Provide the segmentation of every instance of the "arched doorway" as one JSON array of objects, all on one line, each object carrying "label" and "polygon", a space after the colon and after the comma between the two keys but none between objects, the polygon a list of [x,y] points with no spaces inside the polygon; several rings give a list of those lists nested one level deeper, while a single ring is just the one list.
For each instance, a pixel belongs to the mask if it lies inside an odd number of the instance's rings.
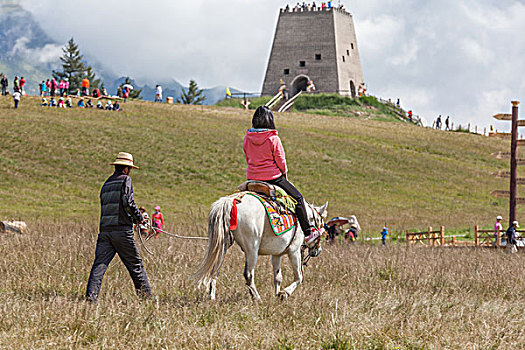
[{"label": "arched doorway", "polygon": [[351,79],[350,84],[350,93],[352,98],[355,98],[356,96],[356,88],[354,83]]},{"label": "arched doorway", "polygon": [[295,96],[299,91],[306,91],[307,87],[307,82],[310,80],[308,76],[303,75],[299,75],[292,81],[291,88],[291,97]]}]

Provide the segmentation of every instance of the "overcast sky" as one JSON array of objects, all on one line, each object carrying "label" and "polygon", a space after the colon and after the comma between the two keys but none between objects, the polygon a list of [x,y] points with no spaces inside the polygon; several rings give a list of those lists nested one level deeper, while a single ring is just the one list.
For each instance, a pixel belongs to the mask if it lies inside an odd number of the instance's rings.
[{"label": "overcast sky", "polygon": [[[525,0],[348,0],[342,2],[354,15],[365,80],[371,93],[386,98],[400,98],[403,106],[431,122],[438,114],[449,115],[456,122],[486,126],[493,123],[491,116],[499,112],[510,112],[510,99],[525,99]],[[22,5],[33,13],[51,37],[62,43],[74,36],[82,51],[91,55],[117,74],[151,82],[173,78],[186,85],[189,79],[194,79],[202,86],[229,85],[246,91],[260,92],[278,15],[278,9],[288,2],[279,0],[224,0],[220,1],[138,0],[22,0]]]}]

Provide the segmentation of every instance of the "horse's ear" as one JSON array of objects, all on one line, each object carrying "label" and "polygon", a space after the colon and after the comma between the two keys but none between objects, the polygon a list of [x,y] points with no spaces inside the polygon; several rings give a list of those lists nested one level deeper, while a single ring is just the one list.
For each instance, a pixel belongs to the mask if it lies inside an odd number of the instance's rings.
[{"label": "horse's ear", "polygon": [[324,219],[326,219],[327,215],[328,200],[323,206],[317,209],[320,214],[323,218]]}]

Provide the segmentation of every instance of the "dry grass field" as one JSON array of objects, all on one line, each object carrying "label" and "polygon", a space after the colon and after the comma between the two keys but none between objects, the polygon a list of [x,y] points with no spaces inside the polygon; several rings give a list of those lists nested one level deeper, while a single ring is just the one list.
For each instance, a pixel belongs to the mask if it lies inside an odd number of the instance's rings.
[{"label": "dry grass field", "polygon": [[[141,170],[132,173],[137,204],[149,207],[161,204],[170,231],[182,234],[205,235],[209,207],[218,197],[231,193],[244,178],[243,136],[250,123],[252,113],[230,108],[187,106],[134,102],[123,105],[124,110],[118,113],[93,110],[61,110],[38,107],[38,98],[24,98],[20,109],[12,110],[10,99],[0,98],[0,221],[9,218],[26,220],[30,227],[24,235],[0,235],[0,349],[252,349],[512,349],[525,348],[524,315],[521,298],[525,289],[523,255],[510,256],[495,250],[420,248],[395,243],[385,248],[368,244],[324,246],[323,253],[306,267],[305,282],[285,303],[273,298],[272,275],[269,258],[260,258],[255,278],[263,303],[252,303],[242,277],[243,254],[236,245],[228,253],[218,281],[218,300],[213,303],[186,281],[205,253],[206,242],[177,240],[163,236],[153,241],[154,257],[142,253],[156,300],[141,303],[134,294],[132,283],[122,263],[115,258],[105,277],[99,302],[95,307],[82,301],[94,253],[99,211],[98,197],[101,184],[112,172],[108,164],[120,150],[132,152]],[[505,150],[507,142],[474,135],[441,132],[395,123],[290,113],[276,116],[276,122],[286,150],[292,179],[310,201],[321,203],[329,199],[329,216],[357,214],[366,235],[376,235],[386,221],[395,235],[405,230],[444,225],[457,231],[478,225],[489,226],[494,216],[507,213],[505,200],[489,197],[493,189],[505,189],[505,181],[490,176],[491,171],[506,170],[506,162],[492,158],[491,153]],[[293,278],[284,259],[284,286]],[[518,218],[525,214],[524,206],[519,208]]]},{"label": "dry grass field", "polygon": [[[509,256],[501,251],[465,249],[428,249],[395,245],[386,248],[363,245],[350,246],[342,245],[326,246],[321,256],[312,260],[305,273],[305,281],[287,301],[281,302],[272,296],[270,258],[261,257],[256,272],[256,283],[263,300],[259,305],[251,301],[242,276],[243,254],[236,245],[229,251],[218,282],[218,301],[207,302],[204,291],[197,291],[186,282],[204,251],[203,242],[159,238],[154,245],[156,256],[144,256],[146,268],[154,291],[158,297],[157,301],[140,302],[134,294],[132,283],[123,265],[117,259],[112,263],[104,279],[100,301],[96,307],[82,301],[94,249],[96,227],[86,224],[70,225],[54,224],[34,224],[27,235],[0,236],[0,308],[0,349],[80,349],[84,348],[129,349],[217,349],[221,348],[242,349],[262,348],[267,349],[518,349],[525,345],[523,302],[525,266],[521,255]],[[285,283],[291,281],[291,273],[286,263],[283,270]],[[182,234],[183,227],[170,228]]]}]

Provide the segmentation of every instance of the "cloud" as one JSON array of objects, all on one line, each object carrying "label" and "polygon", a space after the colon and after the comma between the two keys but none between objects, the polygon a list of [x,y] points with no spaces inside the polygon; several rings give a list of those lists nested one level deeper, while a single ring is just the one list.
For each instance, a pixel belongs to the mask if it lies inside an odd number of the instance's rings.
[{"label": "cloud", "polygon": [[17,39],[12,49],[9,53],[9,55],[13,56],[17,55],[29,58],[30,61],[46,64],[55,64],[58,60],[62,53],[62,46],[54,44],[47,44],[40,48],[28,48],[27,45],[31,40],[30,38],[26,37],[22,37]]},{"label": "cloud", "polygon": [[[431,122],[439,114],[450,115],[455,124],[489,125],[493,114],[510,110],[510,99],[525,98],[525,85],[522,78],[525,74],[525,35],[525,5],[523,0],[359,0],[343,2],[354,16],[364,74],[370,92],[385,98],[401,98],[402,104]],[[183,2],[167,0],[146,1],[138,0],[117,1],[109,0],[74,1],[68,0],[22,0],[22,4],[32,12],[52,37],[64,43],[73,35],[83,52],[95,57],[114,72],[150,82],[175,78],[183,83],[193,78],[202,86],[227,85],[260,92],[279,10],[287,1],[275,0],[228,0],[216,1],[196,0]]]}]

